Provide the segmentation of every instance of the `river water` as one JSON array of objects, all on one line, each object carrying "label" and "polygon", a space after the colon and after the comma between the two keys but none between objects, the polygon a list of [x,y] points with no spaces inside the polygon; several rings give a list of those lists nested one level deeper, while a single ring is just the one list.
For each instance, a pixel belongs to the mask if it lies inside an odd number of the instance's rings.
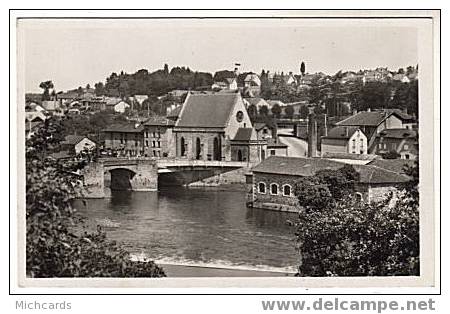
[{"label": "river water", "polygon": [[205,189],[176,187],[155,192],[114,191],[109,199],[85,199],[85,206],[81,201],[75,204],[78,211],[87,218],[86,222],[92,229],[98,224],[105,226],[109,239],[120,241],[133,255],[149,258],[161,264],[172,264],[254,270],[287,271],[294,272],[299,259],[295,247],[294,227],[290,226],[286,221],[295,221],[297,214],[247,208],[245,204],[245,190],[234,191],[209,188]]}]

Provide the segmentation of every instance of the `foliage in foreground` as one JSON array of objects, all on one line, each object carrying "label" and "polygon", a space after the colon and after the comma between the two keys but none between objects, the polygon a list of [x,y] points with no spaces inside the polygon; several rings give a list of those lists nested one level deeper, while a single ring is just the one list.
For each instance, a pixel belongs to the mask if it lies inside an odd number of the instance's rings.
[{"label": "foliage in foreground", "polygon": [[84,165],[84,161],[59,162],[49,157],[50,153],[59,146],[61,130],[61,125],[50,118],[40,130],[26,142],[26,272],[28,277],[164,277],[163,269],[152,262],[131,262],[129,253],[121,248],[118,244],[107,239],[105,234],[100,228],[95,232],[78,231],[81,221],[75,214],[75,210],[71,207],[71,200],[75,197],[80,195],[77,183],[80,179],[78,172]]},{"label": "foliage in foreground", "polygon": [[[301,259],[298,271],[298,276],[388,276],[419,275],[419,196],[417,188],[418,171],[416,167],[408,170],[414,178],[410,184],[395,197],[391,195],[383,202],[368,204],[358,202],[347,195],[343,195],[334,202],[329,202],[329,193],[325,193],[322,201],[317,201],[313,204],[318,206],[308,206],[301,212],[297,226],[297,236]],[[329,191],[329,186],[322,181],[322,190]],[[315,192],[315,198],[322,198]]]}]

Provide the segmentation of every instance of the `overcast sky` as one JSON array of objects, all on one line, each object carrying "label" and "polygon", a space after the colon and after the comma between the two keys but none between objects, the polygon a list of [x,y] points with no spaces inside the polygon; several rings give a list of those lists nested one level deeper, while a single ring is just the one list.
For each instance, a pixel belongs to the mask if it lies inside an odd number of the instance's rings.
[{"label": "overcast sky", "polygon": [[373,68],[381,66],[396,70],[400,67],[418,64],[416,28],[387,25],[355,24],[332,21],[294,20],[268,20],[116,20],[112,21],[104,20],[64,21],[60,20],[40,21],[27,20],[19,22],[19,31],[23,31],[19,37],[25,65],[25,89],[29,92],[39,91],[39,82],[52,79],[58,91],[103,81],[113,72],[123,71],[131,73],[144,68],[152,71],[162,68],[165,62],[171,68],[175,66],[188,66],[193,70],[213,72],[224,69],[232,70],[235,63],[241,63],[241,71],[253,71],[260,73],[261,69],[298,73],[300,61],[305,61],[307,73],[321,72],[333,74],[340,70],[355,70]]}]

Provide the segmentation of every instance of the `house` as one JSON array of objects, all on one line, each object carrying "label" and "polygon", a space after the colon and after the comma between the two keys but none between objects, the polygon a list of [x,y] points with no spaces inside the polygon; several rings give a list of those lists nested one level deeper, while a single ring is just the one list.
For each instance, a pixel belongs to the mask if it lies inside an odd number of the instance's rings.
[{"label": "house", "polygon": [[[299,207],[297,198],[294,194],[295,185],[300,178],[314,176],[319,170],[337,170],[343,167],[344,163],[322,158],[305,158],[291,157],[271,156],[251,169],[251,173],[247,175],[247,181],[249,194],[247,198],[247,202],[248,206],[252,207],[282,211],[298,212],[301,208]],[[390,192],[396,193],[410,178],[404,174],[372,165],[351,165],[359,174],[359,180],[355,187],[356,192],[355,196],[368,203],[382,200]]]},{"label": "house", "polygon": [[156,116],[150,118],[143,123],[144,127],[144,156],[151,157],[159,158],[164,157],[175,157],[175,145],[173,133],[174,121],[165,117],[160,117]]},{"label": "house", "polygon": [[61,144],[62,150],[66,151],[73,155],[77,155],[86,150],[90,151],[96,148],[96,143],[87,137],[86,136],[76,135],[67,135],[64,140]]},{"label": "house", "polygon": [[33,111],[37,112],[41,112],[45,114],[46,112],[46,110],[40,105],[34,102],[30,102],[25,105],[25,111],[28,112],[33,112]]},{"label": "house", "polygon": [[417,131],[409,129],[397,128],[399,129],[386,129],[382,131],[377,135],[376,140],[373,147],[372,153],[384,156],[388,154],[392,154],[392,156],[397,156],[402,159],[408,159],[415,160],[418,156],[418,138]]},{"label": "house", "polygon": [[144,125],[137,123],[133,123],[125,122],[111,125],[101,131],[104,133],[105,141],[105,149],[111,153],[120,156],[128,156],[132,157],[137,156],[145,156],[144,137]]},{"label": "house", "polygon": [[362,154],[367,154],[367,138],[360,128],[356,126],[338,126],[331,129],[326,136],[321,137],[321,154],[330,153],[339,153]]},{"label": "house", "polygon": [[253,125],[257,135],[257,138],[260,140],[267,140],[276,136],[276,131],[274,127],[273,126],[269,126],[268,124],[260,122],[255,122]]},{"label": "house", "polygon": [[256,107],[259,112],[260,108],[266,106],[269,110],[271,106],[270,105],[267,101],[262,98],[258,97],[250,97],[248,98],[244,98],[244,102],[246,103],[246,108],[248,109],[249,106],[252,105]]},{"label": "house", "polygon": [[[236,138],[239,132],[248,132],[239,129],[253,128],[249,117],[240,93],[224,93],[188,94],[184,103],[181,108],[173,130],[176,144],[176,156],[191,159],[216,160],[221,160],[232,161],[232,140],[238,139],[241,146],[241,137]],[[252,137],[245,136],[249,150],[257,149],[255,145],[251,145]],[[251,151],[248,155],[252,157],[258,154]],[[251,159],[250,162],[259,161]]]},{"label": "house", "polygon": [[43,111],[26,111],[25,114],[25,121],[28,122],[44,122],[47,118]]},{"label": "house", "polygon": [[114,112],[119,113],[125,113],[125,112],[130,106],[127,102],[123,101],[121,101],[114,105]]},{"label": "house", "polygon": [[328,152],[324,152],[326,153],[322,153],[322,158],[353,165],[365,165],[370,163],[376,160],[383,159],[379,156],[374,154],[356,154],[348,153]]},{"label": "house", "polygon": [[227,78],[222,79],[224,80],[214,82],[214,83],[211,87],[212,90],[216,89],[223,90],[221,89],[228,90],[237,90],[238,88],[237,80],[236,77],[229,77]]},{"label": "house", "polygon": [[263,140],[258,140],[258,138],[255,129],[251,127],[244,127],[238,129],[234,138],[230,141],[231,149],[231,161],[245,161],[250,162],[259,161],[265,159],[265,152],[267,149],[267,142]]},{"label": "house", "polygon": [[274,138],[269,138],[267,141],[267,157],[272,156],[288,156],[288,146],[285,144],[279,141],[278,137]]},{"label": "house", "polygon": [[245,76],[244,81],[244,93],[255,96],[259,95],[261,91],[261,83],[260,79],[258,75],[254,73],[249,73]]},{"label": "house", "polygon": [[403,124],[398,112],[394,111],[390,112],[370,111],[370,109],[367,111],[363,111],[355,114],[335,124],[338,126],[353,127],[357,127],[364,133],[367,138],[367,143],[368,151],[371,151],[373,144],[378,133],[386,129],[397,128],[402,128]]},{"label": "house", "polygon": [[402,123],[402,128],[409,129],[417,129],[417,121],[415,117],[407,113],[406,110],[394,109],[378,109],[375,111],[379,111],[384,112],[388,114],[395,113],[400,119]]},{"label": "house", "polygon": [[41,102],[41,106],[47,111],[49,111],[51,112],[56,110],[60,108],[60,102],[57,100],[44,100]]}]

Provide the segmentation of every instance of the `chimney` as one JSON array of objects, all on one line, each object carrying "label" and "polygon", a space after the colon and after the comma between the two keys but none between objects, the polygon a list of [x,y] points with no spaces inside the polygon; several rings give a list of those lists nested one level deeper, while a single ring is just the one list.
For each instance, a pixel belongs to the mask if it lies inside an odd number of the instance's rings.
[{"label": "chimney", "polygon": [[356,115],[358,113],[357,109],[353,109],[353,115]]},{"label": "chimney", "polygon": [[313,113],[311,113],[308,118],[308,157],[317,157],[317,122]]},{"label": "chimney", "polygon": [[349,133],[348,128],[349,127],[345,126],[345,136],[348,137]]},{"label": "chimney", "polygon": [[324,125],[323,129],[324,127],[323,131],[324,129],[323,133],[325,133],[322,135],[327,136],[328,134],[327,119],[327,114],[324,114]]}]

